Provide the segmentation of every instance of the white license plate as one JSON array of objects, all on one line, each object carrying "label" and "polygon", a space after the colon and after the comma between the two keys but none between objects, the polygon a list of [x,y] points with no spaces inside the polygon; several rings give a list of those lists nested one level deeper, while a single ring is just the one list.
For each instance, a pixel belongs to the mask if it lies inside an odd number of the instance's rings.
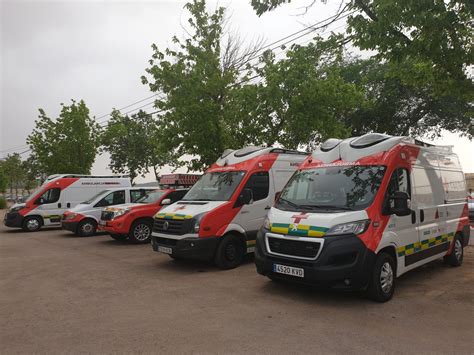
[{"label": "white license plate", "polygon": [[278,264],[273,264],[273,271],[277,273],[293,276],[297,277],[304,278],[304,270],[303,268],[299,268]]},{"label": "white license plate", "polygon": [[172,254],[172,249],[168,247],[158,246],[158,251],[164,253],[168,254]]},{"label": "white license plate", "polygon": [[99,225],[105,226],[106,225],[106,221],[102,220],[100,220],[99,223]]}]

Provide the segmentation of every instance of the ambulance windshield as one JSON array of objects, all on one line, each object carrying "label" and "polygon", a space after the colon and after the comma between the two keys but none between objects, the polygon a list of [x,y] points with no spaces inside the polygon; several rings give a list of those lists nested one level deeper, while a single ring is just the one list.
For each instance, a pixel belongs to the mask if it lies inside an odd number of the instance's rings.
[{"label": "ambulance windshield", "polygon": [[144,203],[142,204],[154,203],[158,201],[166,192],[167,191],[161,190],[157,190],[150,192],[136,201],[136,203]]},{"label": "ambulance windshield", "polygon": [[336,212],[347,210],[361,210],[367,208],[372,202],[379,188],[386,169],[384,166],[366,166],[354,165],[352,166],[332,166],[300,171],[295,174],[281,193],[280,197],[275,206],[278,209],[295,211],[300,210],[312,210],[310,211],[325,213],[329,211]]},{"label": "ambulance windshield", "polygon": [[242,180],[245,174],[245,171],[233,171],[229,172],[212,172],[204,174],[201,178],[188,192],[184,197],[182,201],[228,201]]}]

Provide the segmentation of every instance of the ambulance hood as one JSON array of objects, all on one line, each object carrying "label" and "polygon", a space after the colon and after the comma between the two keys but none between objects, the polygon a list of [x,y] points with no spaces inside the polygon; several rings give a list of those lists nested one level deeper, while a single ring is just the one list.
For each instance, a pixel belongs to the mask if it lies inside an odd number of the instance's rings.
[{"label": "ambulance hood", "polygon": [[140,206],[144,206],[148,204],[136,203],[126,203],[128,204],[123,204],[114,206],[106,207],[104,210],[112,212],[114,212],[126,209],[132,209],[133,207]]},{"label": "ambulance hood", "polygon": [[15,210],[13,209],[18,210],[24,208],[26,205],[26,203],[17,203],[13,204],[10,208],[10,210]]},{"label": "ambulance hood", "polygon": [[230,201],[180,201],[165,207],[158,212],[159,215],[166,214],[167,217],[171,217],[174,215],[188,219],[200,214],[202,214],[210,211],[229,202]]},{"label": "ambulance hood", "polygon": [[268,220],[271,232],[282,234],[300,236],[306,236],[321,237],[325,235],[328,230],[336,225],[365,220],[369,219],[367,213],[364,209],[359,211],[327,212],[322,210],[316,213],[312,211],[308,212],[283,211],[272,207],[268,215]]}]

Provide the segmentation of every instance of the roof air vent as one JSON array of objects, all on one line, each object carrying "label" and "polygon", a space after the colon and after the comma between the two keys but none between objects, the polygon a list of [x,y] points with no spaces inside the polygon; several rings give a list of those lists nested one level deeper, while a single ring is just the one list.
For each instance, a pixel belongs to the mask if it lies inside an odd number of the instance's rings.
[{"label": "roof air vent", "polygon": [[220,159],[223,159],[231,153],[234,151],[231,149],[225,149],[227,150],[223,150],[225,151],[221,154]]},{"label": "roof air vent", "polygon": [[320,146],[320,150],[323,152],[328,152],[330,151],[339,145],[342,141],[341,139],[333,138],[329,138]]},{"label": "roof air vent", "polygon": [[251,154],[260,150],[264,149],[264,147],[248,146],[249,147],[245,147],[235,152],[234,155],[236,157],[243,157],[247,155]]},{"label": "roof air vent", "polygon": [[353,140],[349,145],[353,148],[366,148],[377,144],[390,138],[392,137],[389,135],[382,134],[378,133],[370,133],[365,135],[364,135]]}]

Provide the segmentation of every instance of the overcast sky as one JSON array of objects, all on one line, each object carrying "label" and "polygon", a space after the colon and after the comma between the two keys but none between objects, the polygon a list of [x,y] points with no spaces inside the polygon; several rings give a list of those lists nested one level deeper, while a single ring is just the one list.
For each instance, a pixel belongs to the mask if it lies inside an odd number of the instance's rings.
[{"label": "overcast sky", "polygon": [[[0,109],[0,158],[11,152],[22,152],[27,150],[25,139],[32,129],[40,107],[44,109],[50,117],[57,117],[61,102],[69,103],[71,99],[84,99],[94,116],[99,117],[110,112],[112,107],[120,108],[151,95],[147,87],[141,84],[140,78],[152,53],[150,46],[154,42],[161,48],[168,46],[173,35],[182,36],[184,32],[181,26],[186,24],[187,14],[183,9],[184,1],[177,0],[143,1],[38,1],[0,0],[1,41],[0,46],[1,86]],[[218,2],[208,1],[209,8],[214,9],[217,3],[228,8],[231,28],[249,42],[261,36],[269,43],[303,28],[304,24],[311,24],[334,14],[339,2],[329,0],[327,5],[319,2],[302,17],[301,1],[284,6],[273,12],[257,17],[249,4],[250,0],[223,0]],[[474,143],[447,132],[434,143],[453,145],[466,172],[474,172]],[[92,172],[96,174],[111,173],[107,170],[108,158],[104,156],[97,158]],[[342,31],[343,21],[333,24],[330,29]],[[297,40],[305,43],[310,36]],[[151,174],[142,180],[152,180]],[[170,169],[163,169],[164,174]]]}]

